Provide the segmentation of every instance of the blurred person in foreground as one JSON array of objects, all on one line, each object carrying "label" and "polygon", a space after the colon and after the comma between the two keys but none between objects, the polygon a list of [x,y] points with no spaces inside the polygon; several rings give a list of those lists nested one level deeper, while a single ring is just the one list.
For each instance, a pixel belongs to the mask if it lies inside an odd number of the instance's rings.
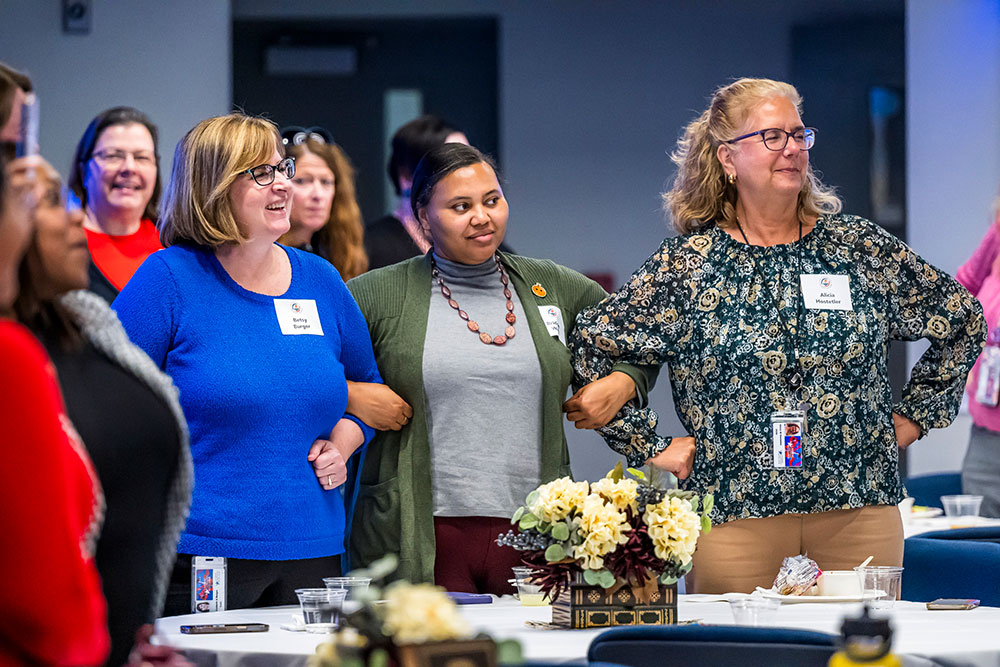
[{"label": "blurred person in foreground", "polygon": [[[576,385],[594,381],[620,362],[667,367],[683,435],[671,438],[656,434],[657,417],[650,409],[630,410],[601,430],[609,445],[633,465],[661,465],[681,452],[693,459],[693,472],[681,487],[715,497],[712,532],[699,538],[688,590],[705,593],[748,592],[771,585],[784,557],[806,553],[823,569],[850,569],[872,554],[876,565],[901,565],[904,535],[897,505],[905,494],[898,472],[898,453],[932,428],[947,427],[958,410],[965,378],[981,348],[985,332],[980,305],[957,281],[925,262],[905,244],[866,219],[841,213],[841,200],[814,174],[808,157],[817,133],[801,122],[801,99],[791,84],[765,79],[739,79],[716,90],[707,109],[688,125],[672,157],[679,168],[673,187],[664,197],[679,235],[668,238],[624,286],[602,303],[581,313],[571,340]],[[900,402],[893,404],[887,365],[890,341],[926,339],[931,345],[914,367]]]},{"label": "blurred person in foreground", "polygon": [[34,235],[19,270],[20,290],[14,307],[18,318],[44,344],[56,370],[68,414],[87,449],[104,492],[104,521],[96,547],[96,562],[107,604],[111,652],[106,664],[117,667],[127,662],[138,632],[144,633],[136,646],[137,657],[148,660],[178,659],[168,649],[149,645],[147,627],[162,613],[167,584],[176,555],[176,545],[190,502],[192,478],[186,426],[174,385],[143,351],[132,344],[106,301],[88,290],[90,259],[81,211],[75,206],[68,210],[59,176],[50,170],[38,171],[41,196],[33,211]]},{"label": "blurred person in foreground", "polygon": [[355,197],[354,169],[348,157],[325,129],[315,127],[308,129],[293,127],[281,131],[286,156],[295,158],[296,169],[294,194],[290,217],[290,230],[278,240],[286,245],[314,252],[332,263],[345,281],[362,273],[369,267],[363,241],[364,229],[361,212]]},{"label": "blurred person in foreground", "polygon": [[49,665],[102,665],[109,651],[105,603],[93,557],[104,510],[103,493],[91,462],[65,411],[55,372],[43,348],[25,328],[10,319],[18,288],[17,268],[32,234],[31,214],[43,195],[41,173],[51,173],[48,164],[36,157],[20,159],[9,165],[0,155],[0,422],[3,426],[3,474],[0,483],[0,529],[6,544],[0,552],[0,569],[6,577],[0,591],[0,665],[44,664]]},{"label": "blurred person in foreground", "polygon": [[[509,208],[493,163],[476,148],[451,142],[431,149],[414,170],[411,211],[432,243],[429,253],[357,277],[348,284],[365,316],[385,385],[380,392],[400,400],[393,430],[377,432],[361,472],[361,487],[350,545],[352,561],[363,566],[389,552],[400,555],[399,576],[420,582],[433,582],[452,591],[509,594],[511,567],[521,564],[519,552],[496,544],[497,535],[510,529],[510,515],[539,484],[571,474],[569,453],[563,429],[564,408],[578,425],[591,428],[607,423],[627,400],[643,401],[656,372],[623,364],[607,377],[580,390],[563,408],[571,373],[565,339],[574,326],[576,313],[606,296],[602,288],[585,276],[550,261],[511,255],[498,250],[507,229]],[[352,405],[367,385],[352,386]]]},{"label": "blurred person in foreground", "polygon": [[193,556],[227,557],[228,608],[295,604],[295,588],[316,586],[323,577],[337,576],[356,492],[352,486],[341,493],[349,466],[361,465],[371,428],[346,413],[347,380],[380,382],[362,315],[333,265],[316,255],[276,244],[289,230],[289,209],[293,196],[294,159],[283,157],[281,139],[272,122],[236,113],[201,121],[178,143],[158,225],[165,250],[150,255],[112,304],[130,337],[175,382],[189,427],[196,482],[190,514],[178,546],[179,555],[168,594],[167,615],[191,611],[191,566]]},{"label": "blurred person in foreground", "polygon": [[155,223],[161,190],[157,128],[143,112],[130,107],[116,107],[101,112],[90,122],[77,146],[69,179],[69,186],[79,200],[85,212],[84,228],[92,261],[89,270],[89,289],[111,303],[148,255],[162,249]]}]

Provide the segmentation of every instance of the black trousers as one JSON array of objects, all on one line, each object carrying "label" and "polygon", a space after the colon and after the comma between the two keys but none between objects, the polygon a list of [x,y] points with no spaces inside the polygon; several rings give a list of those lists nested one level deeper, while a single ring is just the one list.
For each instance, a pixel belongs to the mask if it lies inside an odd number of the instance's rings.
[{"label": "black trousers", "polygon": [[[227,558],[227,609],[233,609],[298,604],[295,588],[324,588],[323,578],[341,575],[340,555],[312,559],[272,561]],[[191,554],[178,554],[166,597],[164,616],[191,614]]]}]

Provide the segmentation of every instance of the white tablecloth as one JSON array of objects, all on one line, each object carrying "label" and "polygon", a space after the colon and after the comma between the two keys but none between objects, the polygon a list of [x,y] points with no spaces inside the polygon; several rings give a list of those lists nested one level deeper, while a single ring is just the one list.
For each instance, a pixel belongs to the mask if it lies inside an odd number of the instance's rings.
[{"label": "white tablecloth", "polygon": [[943,530],[984,526],[1000,526],[1000,519],[984,517],[953,517],[939,516],[937,517],[919,519],[911,518],[903,521],[904,538],[910,537],[924,533]]},{"label": "white tablecloth", "polygon": [[[217,665],[221,667],[250,667],[258,665],[302,666],[324,637],[320,635],[286,631],[279,628],[298,610],[295,606],[263,609],[240,610],[163,618],[157,621],[157,641],[185,649],[191,659],[199,665]],[[914,657],[907,664],[930,664],[920,658],[930,658],[939,664],[975,667],[1000,667],[1000,608],[981,608],[965,611],[928,611],[922,603],[899,602],[889,613],[894,633],[894,652]],[[487,632],[495,638],[515,638],[521,642],[526,659],[560,662],[584,661],[590,641],[603,629],[569,631],[536,629],[525,626],[527,620],[550,621],[550,607],[523,607],[512,599],[504,598],[490,605],[464,605],[462,612],[477,630]],[[860,604],[809,604],[782,605],[778,612],[776,625],[838,634],[843,617],[860,614]],[[733,618],[726,602],[695,602],[685,596],[680,596],[679,620],[699,620],[707,624],[732,624]],[[243,623],[262,622],[270,625],[270,632],[222,635],[184,635],[179,633],[179,625],[213,623]]]}]

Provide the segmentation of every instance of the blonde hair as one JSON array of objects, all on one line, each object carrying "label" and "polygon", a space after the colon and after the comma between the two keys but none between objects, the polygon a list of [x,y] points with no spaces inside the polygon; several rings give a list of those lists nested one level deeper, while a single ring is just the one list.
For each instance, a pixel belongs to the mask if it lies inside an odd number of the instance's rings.
[{"label": "blonde hair", "polygon": [[[662,195],[664,206],[678,232],[685,234],[699,230],[715,222],[722,227],[735,226],[737,193],[735,184],[729,182],[717,155],[718,147],[736,136],[754,108],[768,99],[781,96],[793,103],[800,114],[802,100],[796,89],[788,83],[767,79],[741,78],[716,90],[707,109],[686,127],[671,157],[678,170],[671,189]],[[801,219],[840,212],[842,205],[833,188],[823,185],[810,165],[798,201],[798,215]]]},{"label": "blonde hair", "polygon": [[178,144],[175,152],[171,176],[161,205],[158,225],[161,243],[166,247],[182,241],[213,247],[229,243],[243,243],[247,239],[239,229],[230,203],[229,192],[232,183],[246,170],[271,160],[274,152],[280,152],[281,141],[276,126],[270,121],[237,113],[205,119],[190,130]]},{"label": "blonde hair", "polygon": [[355,171],[348,157],[338,145],[318,142],[308,138],[304,144],[286,146],[286,156],[299,158],[306,152],[312,153],[324,161],[334,174],[334,196],[329,217],[323,227],[314,234],[312,243],[337,269],[345,281],[367,271],[369,264],[363,241],[364,230],[362,216],[355,194]]}]

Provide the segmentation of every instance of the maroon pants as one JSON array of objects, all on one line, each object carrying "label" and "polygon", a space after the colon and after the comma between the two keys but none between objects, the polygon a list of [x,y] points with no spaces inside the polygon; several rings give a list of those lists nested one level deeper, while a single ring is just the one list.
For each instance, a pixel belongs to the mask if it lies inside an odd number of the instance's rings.
[{"label": "maroon pants", "polygon": [[496,537],[512,528],[509,519],[490,517],[434,517],[436,544],[434,582],[449,591],[458,592],[490,593],[496,595],[513,594],[515,588],[507,581],[513,577],[512,567],[521,565],[521,552],[507,546],[501,547],[496,544]]}]

